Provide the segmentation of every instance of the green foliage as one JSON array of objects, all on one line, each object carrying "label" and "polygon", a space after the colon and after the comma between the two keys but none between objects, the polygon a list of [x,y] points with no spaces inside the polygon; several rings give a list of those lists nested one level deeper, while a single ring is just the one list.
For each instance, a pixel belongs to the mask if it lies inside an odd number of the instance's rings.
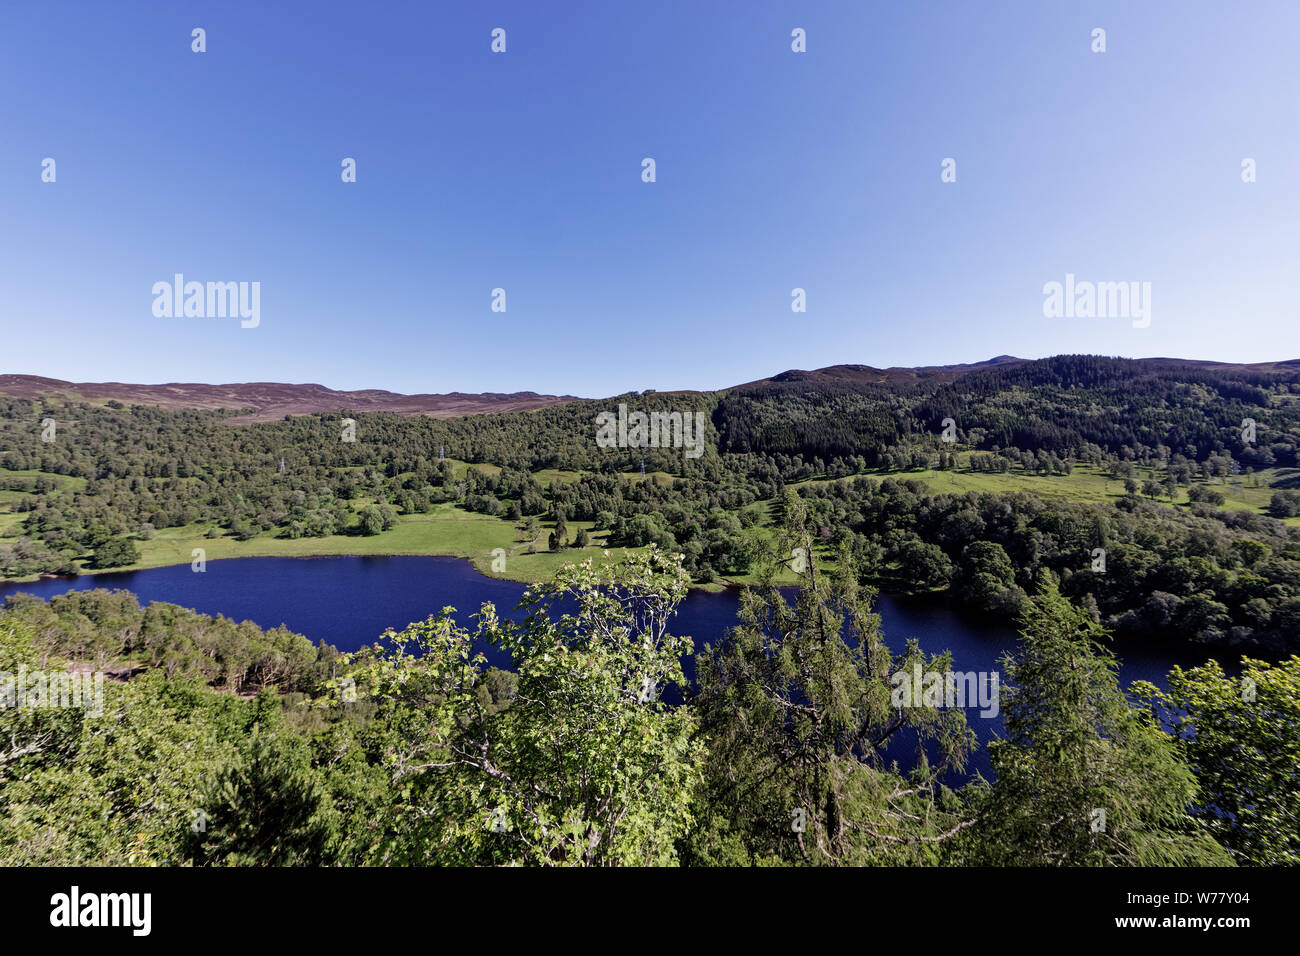
[{"label": "green foliage", "polygon": [[[157,604],[143,610],[129,593],[73,592],[46,603],[20,595],[0,613],[0,671],[84,669],[86,659],[136,661],[105,681],[103,713],[76,708],[0,707],[0,865],[599,865],[894,864],[1109,865],[1286,864],[1296,862],[1299,658],[1274,666],[1247,660],[1242,680],[1230,679],[1215,665],[1172,674],[1169,694],[1139,686],[1145,707],[1133,707],[1119,690],[1103,629],[1048,585],[1026,609],[1024,643],[1007,668],[1001,703],[1008,736],[990,747],[995,783],[976,780],[954,792],[975,742],[961,709],[893,699],[899,672],[950,670],[950,655],[925,656],[914,641],[891,655],[851,554],[844,553],[830,570],[809,559],[793,601],[775,587],[777,556],[814,551],[804,503],[791,496],[785,532],[759,558],[759,584],[745,592],[740,624],[697,658],[698,692],[672,707],[661,698],[666,688],[686,689],[680,661],[692,644],[667,626],[689,583],[682,559],[652,548],[606,568],[574,563],[529,591],[517,624],[485,604],[472,631],[456,624],[449,609],[354,655],[295,655],[305,639]],[[964,551],[962,578],[1006,582],[1007,562],[994,546]],[[489,667],[480,650],[490,641],[509,655],[511,670]],[[229,690],[262,686],[252,701]]]},{"label": "green foliage", "polygon": [[106,681],[104,715],[97,717],[77,709],[37,710],[0,710],[0,736],[20,743],[0,756],[0,774],[7,778],[0,788],[0,865],[175,865],[185,860],[184,846],[200,807],[195,798],[207,781],[232,759],[236,741],[247,726],[242,714],[248,706],[235,698],[212,694],[191,685],[169,682],[161,671],[152,671],[123,684]]},{"label": "green foliage", "polygon": [[338,817],[312,767],[309,748],[303,740],[285,732],[276,701],[259,701],[253,732],[241,741],[238,753],[203,788],[195,800],[203,816],[191,825],[186,851],[196,866],[212,861],[231,866],[274,866],[317,865],[330,861]]},{"label": "green foliage", "polygon": [[339,655],[331,645],[320,645],[281,626],[264,631],[249,621],[237,623],[219,615],[214,617],[157,601],[142,609],[132,592],[97,589],[56,595],[47,603],[22,592],[5,598],[0,620],[23,622],[38,636],[34,646],[42,656],[92,661],[100,667],[116,662],[157,666],[171,676],[195,677],[205,684],[235,692],[253,692],[273,687],[286,691],[310,691],[316,689]]},{"label": "green foliage", "polygon": [[1246,658],[1240,678],[1230,678],[1216,661],[1185,671],[1177,666],[1171,674],[1168,694],[1145,684],[1144,693],[1173,726],[1179,750],[1193,770],[1201,789],[1194,813],[1241,863],[1268,866],[1292,866],[1300,864],[1300,717],[1300,657],[1293,656],[1275,666]]},{"label": "green foliage", "polygon": [[963,550],[960,568],[960,594],[967,603],[981,610],[1006,614],[1019,613],[1023,606],[1026,596],[1016,583],[1014,567],[1004,548],[996,542],[976,541]]},{"label": "green foliage", "polygon": [[910,582],[912,587],[917,589],[942,588],[947,586],[953,574],[953,566],[945,553],[939,546],[913,538],[904,542],[897,550],[896,556],[899,566],[899,574]]},{"label": "green foliage", "polygon": [[1231,859],[1186,811],[1198,796],[1195,779],[1148,711],[1132,707],[1118,687],[1114,658],[1100,643],[1107,635],[1085,612],[1069,604],[1052,585],[1045,585],[1025,611],[1023,637],[1018,653],[1003,660],[1006,677],[1001,694],[1007,738],[990,744],[990,762],[997,781],[987,792],[975,794],[978,814],[963,848],[967,861],[995,865],[1225,865]]},{"label": "green foliage", "polygon": [[[553,581],[530,589],[522,606],[530,612],[521,624],[499,619],[492,605],[483,605],[474,634],[456,625],[447,611],[388,637],[392,644],[353,671],[360,685],[380,706],[373,732],[381,736],[395,783],[410,809],[404,859],[417,862],[559,865],[660,865],[675,862],[675,844],[691,824],[690,801],[699,776],[700,747],[693,739],[695,720],[690,707],[668,707],[659,696],[665,687],[684,684],[679,657],[690,650],[690,639],[669,634],[666,624],[689,582],[678,560],[653,549],[603,571],[588,562],[564,566]],[[493,677],[474,642],[490,641],[510,653],[517,675],[515,682]],[[555,618],[546,611],[560,599],[575,603],[576,613]]]},{"label": "green foliage", "polygon": [[134,542],[125,538],[109,538],[95,548],[94,554],[90,566],[97,569],[111,568],[133,564],[139,560],[139,552]]},{"label": "green foliage", "polygon": [[[718,647],[707,647],[697,656],[698,704],[708,749],[706,781],[698,813],[702,824],[689,840],[690,860],[697,864],[888,864],[936,862],[942,845],[963,827],[957,800],[939,784],[946,770],[961,770],[975,742],[961,710],[891,705],[892,674],[919,665],[927,669],[949,670],[947,655],[926,658],[914,641],[896,661],[880,636],[878,616],[871,611],[872,592],[860,589],[851,562],[845,560],[833,576],[806,562],[800,589],[792,606],[774,585],[775,562],[768,558],[758,586],[744,592],[739,624]],[[792,544],[811,554],[811,540],[804,531],[802,506],[789,502],[781,554]],[[888,744],[904,736],[916,742],[912,772],[901,771],[885,754]],[[941,758],[931,767],[924,747],[933,744]]]},{"label": "green foliage", "polygon": [[[893,589],[924,590],[952,579],[957,597],[980,610],[1014,616],[1047,572],[1058,577],[1063,594],[1096,611],[1101,621],[1120,635],[1135,633],[1223,647],[1255,647],[1276,653],[1296,644],[1300,609],[1300,535],[1271,518],[1246,512],[1218,512],[1212,518],[1140,500],[1128,507],[1041,499],[1027,494],[932,494],[922,482],[860,478],[800,488],[800,494],[814,525],[841,528],[854,553],[876,567],[870,577]],[[1094,549],[1105,550],[1104,568],[1093,570]],[[884,563],[869,557],[883,553]]]}]

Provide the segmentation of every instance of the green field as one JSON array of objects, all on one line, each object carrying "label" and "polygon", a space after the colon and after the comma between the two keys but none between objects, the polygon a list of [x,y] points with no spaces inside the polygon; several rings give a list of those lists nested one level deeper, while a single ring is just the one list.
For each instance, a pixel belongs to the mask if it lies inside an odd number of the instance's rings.
[{"label": "green field", "polygon": [[55,482],[61,490],[84,491],[86,484],[86,478],[54,474],[32,469],[16,470],[0,468],[0,478],[7,478],[24,477],[29,478],[44,477]]},{"label": "green field", "polygon": [[[574,482],[581,477],[581,472],[555,469],[543,469],[533,473],[533,476],[541,486],[549,488],[553,481]],[[645,478],[663,486],[670,486],[677,477],[665,472],[659,471],[647,471]],[[641,481],[640,471],[618,473],[618,477],[628,481]],[[480,468],[485,466],[472,466]]]},{"label": "green field", "polygon": [[[1082,502],[1108,502],[1125,496],[1124,479],[1113,478],[1089,465],[1076,465],[1070,475],[1039,476],[1016,473],[995,474],[965,470],[950,471],[920,470],[883,473],[871,471],[867,476],[879,479],[916,480],[925,484],[935,494],[962,494],[970,492],[1006,493],[1021,492],[1043,497],[1059,497]],[[1225,496],[1224,510],[1247,510],[1266,514],[1273,490],[1268,482],[1295,474],[1295,469],[1269,469],[1250,476],[1196,482],[1221,492]],[[1188,505],[1188,488],[1180,487],[1174,499],[1162,496],[1154,500],[1167,505]],[[1134,480],[1141,484],[1150,479],[1162,478],[1160,470],[1135,467]],[[792,486],[828,483],[832,479],[811,479]],[[1288,518],[1286,523],[1296,523],[1300,519]]]},{"label": "green field", "polygon": [[452,465],[452,474],[454,479],[463,479],[467,471],[472,468],[485,475],[490,475],[494,476],[500,473],[501,469],[498,465],[486,463],[473,464],[457,459],[447,459]]},{"label": "green field", "polygon": [[[437,555],[469,558],[481,573],[512,580],[531,581],[547,577],[559,564],[591,557],[603,563],[606,559],[602,552],[604,534],[591,532],[591,522],[568,522],[570,536],[583,528],[592,536],[593,546],[553,554],[545,549],[550,523],[543,527],[537,542],[538,553],[529,555],[526,537],[508,520],[475,514],[449,503],[434,506],[430,513],[399,516],[396,527],[376,535],[338,535],[291,539],[277,537],[278,531],[264,532],[244,542],[230,537],[206,538],[206,524],[160,530],[152,539],[136,542],[142,558],[132,569],[191,563],[194,549],[203,549],[207,561],[226,558],[271,556],[306,557],[333,555]],[[505,569],[493,571],[493,561],[504,557]],[[501,548],[505,555],[492,553]]]},{"label": "green field", "polygon": [[[33,493],[14,490],[0,489],[0,539],[19,537],[22,533],[23,514],[14,512],[14,506],[22,500],[33,497]],[[60,490],[83,491],[87,483],[84,478],[65,476],[41,472],[37,470],[17,470],[0,468],[0,478],[29,478],[44,477],[55,482]]]},{"label": "green field", "polygon": [[[242,557],[307,557],[337,555],[437,555],[469,558],[477,570],[489,576],[527,582],[549,578],[561,564],[591,559],[600,566],[613,562],[629,549],[605,549],[606,532],[593,532],[591,522],[567,521],[570,538],[580,529],[587,531],[592,542],[587,548],[550,552],[547,541],[553,522],[539,522],[540,532],[533,541],[537,552],[529,553],[529,539],[509,520],[473,513],[449,502],[433,506],[428,514],[402,515],[394,528],[376,535],[339,535],[293,539],[278,537],[279,530],[263,532],[243,542],[229,536],[207,538],[210,523],[162,529],[146,540],[135,540],[142,560],[111,571],[191,564],[195,549],[202,549],[206,560]],[[12,512],[12,506],[32,493],[0,490],[0,538],[20,536],[24,515]],[[490,475],[501,471],[497,465],[468,463],[452,459],[454,475],[462,477],[470,466]],[[84,490],[85,479],[45,474],[59,484],[60,490]],[[544,485],[555,479],[575,480],[579,473],[551,470],[538,474]],[[0,469],[0,477],[38,477],[43,472]],[[656,475],[656,480],[671,482],[671,476]],[[369,501],[354,502],[359,507]],[[101,573],[87,569],[81,573]]]},{"label": "green field", "polygon": [[[394,528],[373,536],[348,535],[291,539],[278,536],[278,531],[263,532],[244,542],[229,536],[208,538],[209,524],[162,529],[147,540],[137,540],[141,561],[122,570],[192,563],[195,549],[202,549],[207,560],[240,557],[305,557],[335,555],[436,555],[468,558],[483,574],[522,582],[548,578],[563,563],[591,558],[599,564],[610,563],[628,549],[606,549],[607,532],[592,532],[591,522],[568,522],[570,536],[584,528],[593,541],[586,549],[550,552],[546,545],[552,522],[540,523],[534,554],[528,551],[529,542],[510,520],[469,512],[454,503],[435,504],[428,514],[402,515]],[[964,470],[873,473],[869,477],[919,480],[935,493],[1016,492],[1095,503],[1112,501],[1125,495],[1123,480],[1110,477],[1090,466],[1080,465],[1068,476],[1036,476],[1019,473],[993,474]],[[1296,473],[1294,468],[1208,484],[1225,495],[1224,509],[1266,512],[1272,491],[1267,482]],[[20,535],[23,515],[12,511],[13,504],[30,493],[0,490],[0,538]],[[758,503],[765,513],[764,522],[750,532],[758,539],[773,538],[772,500]],[[579,473],[548,469],[535,474],[540,484],[577,479]],[[707,587],[711,589],[752,582],[752,575],[730,575]],[[85,480],[49,474],[64,490],[84,490]],[[452,461],[458,476],[470,466],[485,472],[499,472],[498,466]],[[1158,498],[1159,503],[1187,507],[1187,488],[1180,488],[1176,499]],[[0,471],[0,476],[37,477],[40,471]],[[1159,475],[1138,467],[1134,477],[1139,483]],[[646,478],[669,484],[675,477],[655,472]],[[792,487],[827,483],[831,479],[809,479]],[[797,578],[789,572],[782,577],[792,584]],[[640,474],[626,474],[626,480],[640,480]],[[1300,518],[1289,518],[1287,524],[1300,524]]]},{"label": "green field", "polygon": [[549,468],[540,470],[533,473],[533,477],[542,487],[549,488],[554,481],[574,482],[581,476],[580,472]]}]

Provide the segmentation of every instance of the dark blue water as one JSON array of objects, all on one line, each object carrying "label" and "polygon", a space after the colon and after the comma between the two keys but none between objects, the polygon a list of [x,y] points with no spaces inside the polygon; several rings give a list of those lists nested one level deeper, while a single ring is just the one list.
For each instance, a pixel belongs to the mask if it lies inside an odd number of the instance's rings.
[{"label": "dark blue water", "polygon": [[[482,576],[463,558],[401,556],[334,556],[315,558],[255,558],[209,561],[205,573],[194,573],[189,565],[0,585],[0,597],[24,591],[46,599],[76,589],[107,588],[131,590],[143,604],[156,600],[238,620],[250,620],[264,628],[280,625],[348,652],[375,641],[389,627],[399,630],[448,606],[456,607],[458,623],[472,627],[471,617],[485,601],[494,603],[502,616],[520,618],[514,611],[526,585]],[[1017,636],[1010,626],[970,616],[933,597],[908,598],[881,594],[876,604],[887,645],[898,654],[913,636],[928,654],[951,650],[954,671],[1000,672],[999,656],[1014,648]],[[711,593],[692,590],[682,602],[671,627],[674,633],[692,636],[696,646],[718,642],[736,622],[739,595],[733,590]],[[1142,646],[1127,640],[1120,655],[1122,685],[1141,679],[1166,687],[1166,675],[1173,665],[1192,666],[1204,662],[1206,656],[1164,646]],[[1001,717],[980,717],[978,707],[967,707],[967,717],[982,743],[1002,730]],[[987,758],[982,747],[972,765],[988,776]],[[484,648],[487,658],[500,667],[509,663],[498,651]]]}]

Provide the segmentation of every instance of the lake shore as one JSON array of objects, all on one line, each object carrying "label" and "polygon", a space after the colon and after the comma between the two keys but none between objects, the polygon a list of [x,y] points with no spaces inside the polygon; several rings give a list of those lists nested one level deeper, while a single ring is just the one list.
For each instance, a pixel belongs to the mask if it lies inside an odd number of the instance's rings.
[{"label": "lake shore", "polygon": [[[589,521],[568,521],[569,536],[586,530],[591,542],[587,547],[552,551],[545,547],[549,524],[533,537],[524,536],[510,520],[472,513],[450,504],[441,504],[427,514],[401,515],[395,527],[376,535],[340,534],[318,537],[284,538],[274,531],[264,531],[243,542],[229,536],[207,537],[209,525],[161,529],[147,539],[134,539],[141,559],[128,565],[102,569],[82,568],[78,575],[94,575],[192,564],[197,559],[212,561],[234,558],[355,557],[456,557],[468,559],[479,573],[491,578],[526,583],[550,579],[562,564],[591,559],[598,565],[612,564],[634,549],[607,546],[608,531],[596,531]],[[712,583],[693,583],[692,588],[713,593],[748,583],[749,577],[731,575]],[[24,577],[0,579],[0,583],[26,583],[40,580],[38,574]],[[527,550],[531,542],[538,548],[533,554]],[[787,583],[798,583],[792,573]]]}]

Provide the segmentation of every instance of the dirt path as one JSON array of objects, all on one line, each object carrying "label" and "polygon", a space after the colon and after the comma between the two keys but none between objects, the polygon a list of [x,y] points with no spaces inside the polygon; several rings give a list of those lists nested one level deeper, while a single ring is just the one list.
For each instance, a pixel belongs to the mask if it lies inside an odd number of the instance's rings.
[{"label": "dirt path", "polygon": [[512,547],[508,553],[512,555],[521,549],[530,545],[537,545],[537,544],[545,533],[545,529],[540,529],[534,539],[530,542],[524,542]]}]

